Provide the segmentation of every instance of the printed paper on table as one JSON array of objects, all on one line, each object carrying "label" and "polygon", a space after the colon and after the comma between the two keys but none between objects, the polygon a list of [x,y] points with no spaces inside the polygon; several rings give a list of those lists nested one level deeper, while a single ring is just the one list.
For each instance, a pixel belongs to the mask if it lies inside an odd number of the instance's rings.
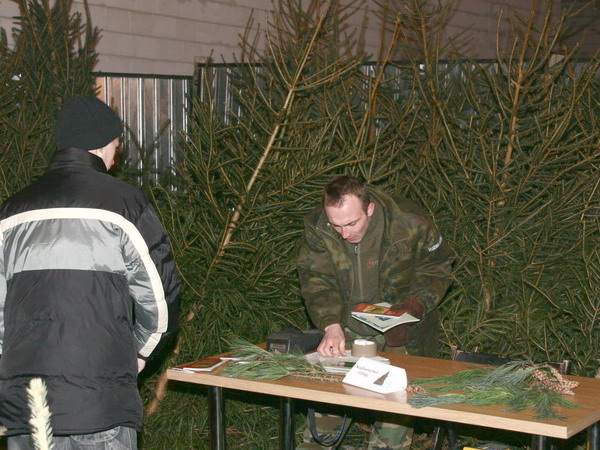
[{"label": "printed paper on table", "polygon": [[407,377],[405,369],[395,366],[379,362],[369,358],[360,358],[346,375],[343,380],[344,383],[359,387],[380,393],[386,394],[407,389]]}]

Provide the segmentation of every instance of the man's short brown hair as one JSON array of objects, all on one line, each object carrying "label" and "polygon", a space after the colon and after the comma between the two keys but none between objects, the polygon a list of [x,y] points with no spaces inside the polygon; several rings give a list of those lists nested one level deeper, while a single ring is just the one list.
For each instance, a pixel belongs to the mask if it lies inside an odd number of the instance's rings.
[{"label": "man's short brown hair", "polygon": [[343,197],[347,195],[353,195],[359,198],[366,213],[369,203],[370,205],[370,195],[366,188],[366,185],[359,179],[353,176],[343,175],[335,178],[328,182],[324,189],[323,200],[324,206],[340,206],[343,202]]}]

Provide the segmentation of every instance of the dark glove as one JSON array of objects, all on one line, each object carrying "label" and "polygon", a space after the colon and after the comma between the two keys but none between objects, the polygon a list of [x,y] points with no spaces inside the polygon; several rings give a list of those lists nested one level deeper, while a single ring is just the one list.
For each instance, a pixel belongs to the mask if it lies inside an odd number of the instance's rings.
[{"label": "dark glove", "polygon": [[[403,325],[399,325],[384,333],[384,337],[388,346],[392,346],[394,347],[406,345],[408,341],[408,328],[411,324],[405,324]],[[402,303],[396,304],[391,307],[391,311],[403,313],[406,312],[421,320],[423,317],[425,310],[424,306],[414,297],[411,297],[410,299]]]},{"label": "dark glove", "polygon": [[425,310],[424,306],[415,297],[411,297],[405,302],[393,305],[389,309],[394,312],[402,313],[406,312],[420,320],[422,319],[424,314]]}]

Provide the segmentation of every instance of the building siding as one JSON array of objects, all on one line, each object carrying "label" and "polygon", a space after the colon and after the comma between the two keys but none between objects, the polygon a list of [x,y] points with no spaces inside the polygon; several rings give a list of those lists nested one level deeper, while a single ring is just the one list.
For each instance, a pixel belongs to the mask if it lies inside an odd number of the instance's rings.
[{"label": "building siding", "polygon": [[[265,16],[274,8],[271,0],[88,0],[93,25],[101,29],[101,39],[98,46],[99,64],[95,69],[100,72],[193,76],[195,62],[211,56],[214,62],[233,62],[239,55],[239,42],[251,16],[253,20],[250,29],[254,33],[265,28]],[[527,0],[456,0],[448,24],[447,33],[466,32],[463,49],[470,57],[484,59],[496,57],[496,37],[498,31],[501,38],[501,44],[505,45],[512,39],[507,30],[498,24],[499,13],[503,10],[503,17],[508,16],[509,11],[517,11],[526,16],[533,4]],[[375,58],[379,46],[380,30],[379,18],[374,12],[377,7],[375,0],[364,0],[358,3],[358,11],[350,19],[352,26],[359,27],[366,17],[365,50]],[[14,1],[0,0],[0,25],[8,31],[12,28],[13,17],[19,12]],[[74,0],[74,10],[82,12],[84,3],[80,0]],[[545,1],[536,1],[538,10],[543,9]],[[398,4],[407,3],[397,0]],[[394,56],[401,59],[400,54]]]}]

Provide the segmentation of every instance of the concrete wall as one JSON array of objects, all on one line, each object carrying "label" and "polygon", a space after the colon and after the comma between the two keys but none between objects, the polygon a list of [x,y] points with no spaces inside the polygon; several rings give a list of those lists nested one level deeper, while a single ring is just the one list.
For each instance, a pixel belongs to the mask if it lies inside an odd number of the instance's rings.
[{"label": "concrete wall", "polygon": [[[272,0],[89,0],[93,24],[102,30],[102,37],[98,47],[100,61],[96,70],[107,72],[176,75],[193,75],[194,60],[212,55],[213,60],[231,62],[239,51],[240,36],[244,31],[252,13],[254,20],[251,28],[255,33],[260,25],[264,29],[265,15],[272,10]],[[453,13],[448,24],[448,31],[452,33],[468,30],[466,45],[463,49],[476,58],[492,58],[496,56],[495,47],[499,13],[503,10],[505,17],[511,9],[527,14],[531,6],[530,0],[456,0]],[[374,0],[363,0],[359,5],[359,11],[351,17],[351,23],[358,27],[366,17],[366,50],[373,55],[377,53],[381,26],[379,18],[374,12],[377,7]],[[8,31],[13,26],[11,17],[19,13],[14,1],[0,0],[0,25]],[[74,9],[83,12],[83,1],[74,0]],[[507,41],[511,38],[500,27],[501,40]],[[537,7],[543,6],[544,1],[538,0]],[[398,4],[407,3],[400,0],[396,0]]]}]

